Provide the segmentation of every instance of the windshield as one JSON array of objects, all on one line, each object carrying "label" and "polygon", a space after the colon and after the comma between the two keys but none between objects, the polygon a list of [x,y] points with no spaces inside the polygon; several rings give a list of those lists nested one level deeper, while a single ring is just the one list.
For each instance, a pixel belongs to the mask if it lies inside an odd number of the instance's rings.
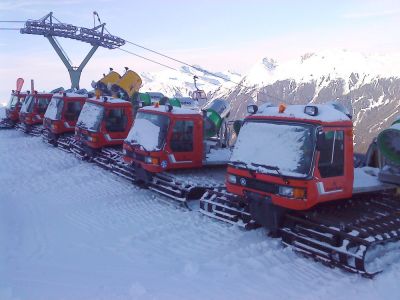
[{"label": "windshield", "polygon": [[103,106],[88,102],[86,102],[83,107],[78,119],[77,124],[79,127],[87,129],[91,131],[98,131],[104,115],[104,108]]},{"label": "windshield", "polygon": [[60,120],[64,101],[63,100],[62,98],[58,97],[53,97],[50,102],[45,113],[44,117],[53,120]]},{"label": "windshield", "polygon": [[7,106],[7,108],[11,109],[15,108],[15,107],[18,102],[18,98],[19,100],[18,96],[14,95],[12,95]]},{"label": "windshield", "polygon": [[280,174],[293,177],[306,177],[310,172],[314,149],[314,128],[312,125],[293,123],[294,124],[268,121],[255,121],[251,120],[244,123],[237,140],[231,159],[232,163],[239,162],[245,164],[247,168],[256,170],[260,172],[272,174]]},{"label": "windshield", "polygon": [[26,113],[32,112],[33,110],[34,98],[31,94],[31,96],[26,96],[26,97],[23,103],[21,108],[21,112]]},{"label": "windshield", "polygon": [[126,141],[134,144],[138,144],[142,146],[146,151],[151,151],[160,150],[164,145],[167,133],[169,122],[169,118],[165,115],[143,112],[139,112],[136,117],[134,124],[130,131]]}]

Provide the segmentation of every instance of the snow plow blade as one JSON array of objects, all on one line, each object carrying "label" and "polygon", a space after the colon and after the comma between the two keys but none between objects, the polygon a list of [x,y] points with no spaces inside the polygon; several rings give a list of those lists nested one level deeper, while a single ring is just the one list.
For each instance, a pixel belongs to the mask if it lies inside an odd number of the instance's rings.
[{"label": "snow plow blade", "polygon": [[334,203],[305,212],[290,212],[286,214],[283,227],[279,230],[283,243],[304,255],[312,258],[332,267],[338,267],[371,278],[384,270],[385,266],[396,260],[393,256],[400,258],[400,198],[391,194],[376,194],[363,196],[345,201],[341,204]]},{"label": "snow plow blade", "polygon": [[233,194],[228,193],[225,189],[218,190],[214,189],[214,190],[208,189],[204,194],[200,200],[200,212],[205,215],[215,219],[239,226],[247,230],[254,229],[260,227],[252,218],[248,210],[248,205],[243,198]]}]

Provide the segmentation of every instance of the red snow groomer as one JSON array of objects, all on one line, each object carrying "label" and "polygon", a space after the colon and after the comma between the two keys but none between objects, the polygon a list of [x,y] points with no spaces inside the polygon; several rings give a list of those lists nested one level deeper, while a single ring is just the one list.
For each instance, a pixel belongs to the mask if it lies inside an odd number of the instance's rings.
[{"label": "red snow groomer", "polygon": [[[133,126],[123,145],[124,161],[134,169],[134,178],[151,189],[179,201],[186,203],[186,200],[199,199],[207,187],[223,185],[223,181],[226,165],[229,160],[231,152],[227,141],[228,137],[225,119],[230,111],[230,106],[226,101],[218,99],[214,101],[202,111],[198,109],[191,109],[179,107],[186,99],[165,105],[156,105],[139,109]],[[220,166],[211,170],[204,170],[204,167]],[[177,172],[184,169],[188,171]]]},{"label": "red snow groomer", "polygon": [[65,150],[69,150],[70,142],[71,141],[70,137],[74,134],[77,121],[83,106],[88,96],[86,90],[82,90],[73,93],[61,91],[54,94],[51,100],[44,116],[43,127],[44,125],[43,137],[45,141],[55,146],[57,146]]},{"label": "red snow groomer", "polygon": [[25,132],[36,136],[41,135],[43,128],[43,123],[44,115],[47,109],[49,103],[52,97],[52,93],[39,93],[35,90],[34,92],[26,96],[21,108],[19,115],[20,125],[19,123],[18,128]]},{"label": "red snow groomer", "polygon": [[5,129],[14,128],[15,126],[19,121],[19,113],[21,109],[22,104],[26,97],[30,93],[29,91],[25,92],[21,92],[13,90],[9,101],[6,107],[5,114],[6,112],[6,116],[7,117],[2,120],[0,120],[0,128]]},{"label": "red snow groomer", "polygon": [[82,158],[92,159],[102,155],[113,154],[113,149],[102,149],[108,147],[121,146],[131,127],[133,120],[133,111],[131,103],[121,99],[117,99],[107,96],[103,96],[98,99],[92,98],[87,100],[81,112],[75,128],[75,136],[76,142],[71,150]]},{"label": "red snow groomer", "polygon": [[342,106],[336,103],[322,105],[299,105],[275,107],[264,105],[258,110],[257,106],[249,106],[248,111],[252,114],[244,119],[227,171],[226,180],[226,191],[207,191],[200,201],[200,211],[206,215],[248,228],[262,225],[269,229],[271,234],[282,238],[283,243],[306,255],[320,260],[332,266],[339,266],[347,270],[371,276],[382,270],[382,266],[375,260],[390,247],[400,249],[400,202],[398,197],[393,195],[393,186],[382,183],[378,180],[376,168],[353,169],[353,126],[350,116]]},{"label": "red snow groomer", "polygon": [[120,161],[121,153],[120,149],[131,128],[135,112],[133,105],[130,100],[134,94],[138,92],[142,82],[140,76],[134,72],[127,69],[125,74],[115,83],[112,85],[111,90],[114,96],[98,96],[87,100],[81,112],[75,128],[75,140],[72,144],[70,150],[83,159],[93,160],[101,166],[107,169],[111,169],[113,165]]}]

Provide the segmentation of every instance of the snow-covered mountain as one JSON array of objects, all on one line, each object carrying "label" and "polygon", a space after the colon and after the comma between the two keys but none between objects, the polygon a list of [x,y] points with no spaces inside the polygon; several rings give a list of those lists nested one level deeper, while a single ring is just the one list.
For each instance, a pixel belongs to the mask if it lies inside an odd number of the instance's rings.
[{"label": "snow-covered mountain", "polygon": [[243,77],[239,86],[227,90],[224,86],[215,92],[212,96],[226,98],[231,102],[233,109],[232,118],[239,118],[244,115],[248,104],[254,102],[260,104],[265,102],[294,104],[315,103],[322,103],[334,100],[341,102],[353,112],[353,119],[355,126],[355,143],[356,151],[365,152],[371,140],[383,129],[389,126],[399,113],[400,99],[400,73],[398,69],[400,62],[400,55],[385,56],[369,55],[341,50],[339,51],[327,51],[319,53],[308,53],[294,60],[280,63],[273,59],[264,58],[257,63]]},{"label": "snow-covered mountain", "polygon": [[[232,88],[235,84],[229,81],[238,82],[242,79],[241,75],[231,71],[221,72],[214,72],[210,73],[204,70],[199,66],[194,66],[195,68],[183,66],[178,70],[163,70],[158,72],[146,73],[142,73],[140,74],[143,81],[142,91],[147,91],[162,92],[165,96],[174,97],[189,96],[192,91],[196,90],[194,83],[193,77],[198,76],[197,83],[198,88],[206,91],[209,95],[220,86],[224,84]],[[218,76],[213,76],[212,74],[216,75]]]},{"label": "snow-covered mountain", "polygon": [[265,102],[293,104],[320,103],[335,100],[341,102],[353,112],[353,119],[355,126],[355,141],[356,151],[365,151],[373,137],[377,135],[379,131],[389,126],[398,114],[400,103],[400,73],[397,68],[400,64],[400,55],[366,55],[361,53],[344,50],[331,50],[318,53],[307,53],[296,59],[280,62],[271,58],[262,58],[246,73],[242,76],[232,71],[215,73],[232,81],[227,81],[222,79],[189,67],[181,67],[180,71],[168,70],[152,73],[145,73],[141,74],[144,84],[142,91],[160,91],[169,96],[188,96],[195,88],[193,82],[193,75],[199,76],[198,84],[199,88],[204,89],[210,98],[224,98],[231,102],[232,108],[231,118],[242,118],[246,113],[246,108],[249,103],[261,104]]}]

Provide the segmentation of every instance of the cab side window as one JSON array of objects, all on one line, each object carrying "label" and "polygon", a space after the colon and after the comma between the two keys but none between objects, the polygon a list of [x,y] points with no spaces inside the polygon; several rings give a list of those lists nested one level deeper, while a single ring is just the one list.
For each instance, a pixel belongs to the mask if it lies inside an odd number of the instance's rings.
[{"label": "cab side window", "polygon": [[320,146],[320,156],[318,164],[318,168],[322,177],[322,178],[326,178],[340,176],[344,176],[344,131],[326,131],[321,136],[322,142]]},{"label": "cab side window", "polygon": [[175,122],[172,134],[171,141],[170,139],[171,150],[175,152],[192,152],[193,150],[193,134],[194,122],[192,121],[179,121]]},{"label": "cab side window", "polygon": [[45,113],[50,100],[51,99],[43,98],[39,98],[38,101],[38,113],[40,114]]},{"label": "cab side window", "polygon": [[65,114],[65,117],[67,121],[76,121],[78,118],[82,107],[81,103],[77,101],[78,102],[68,102]]},{"label": "cab side window", "polygon": [[106,119],[106,130],[110,132],[122,132],[124,131],[127,124],[127,117],[124,112],[124,109],[110,109],[108,112]]}]

